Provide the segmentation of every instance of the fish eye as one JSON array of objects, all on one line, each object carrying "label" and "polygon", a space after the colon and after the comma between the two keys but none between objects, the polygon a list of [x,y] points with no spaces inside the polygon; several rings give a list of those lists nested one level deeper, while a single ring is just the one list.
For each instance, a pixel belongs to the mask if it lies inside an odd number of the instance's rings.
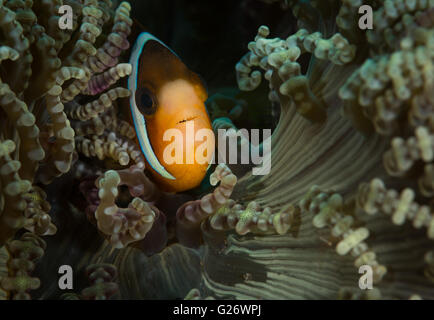
[{"label": "fish eye", "polygon": [[147,115],[151,115],[155,113],[157,108],[156,98],[155,97],[149,89],[145,88],[141,88],[136,91],[135,97],[136,95],[136,103],[139,110],[142,114]]}]

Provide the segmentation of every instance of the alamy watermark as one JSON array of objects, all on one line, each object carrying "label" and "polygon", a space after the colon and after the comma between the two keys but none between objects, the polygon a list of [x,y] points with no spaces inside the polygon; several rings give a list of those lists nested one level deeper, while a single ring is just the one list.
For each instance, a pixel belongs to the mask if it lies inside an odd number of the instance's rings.
[{"label": "alamy watermark", "polygon": [[359,7],[358,13],[363,15],[359,18],[358,25],[361,30],[365,30],[367,29],[372,30],[373,28],[373,10],[371,6],[367,5],[363,5]]},{"label": "alamy watermark", "polygon": [[70,289],[69,290],[73,289],[73,270],[71,266],[69,265],[61,265],[58,270],[58,274],[62,275],[59,277],[58,284],[59,289],[64,290]]},{"label": "alamy watermark", "polygon": [[[252,175],[266,175],[270,173],[271,169],[271,129],[253,129],[249,130],[245,129],[236,130],[232,128],[228,129],[217,129],[217,152],[215,152],[216,138],[212,129],[202,128],[195,132],[194,124],[193,120],[186,123],[185,138],[183,131],[176,128],[167,129],[164,133],[162,141],[171,142],[164,148],[163,155],[164,164],[170,165],[175,164],[209,164],[224,163],[233,164],[256,165],[252,170]],[[193,154],[184,150],[196,150]]]},{"label": "alamy watermark", "polygon": [[359,279],[359,288],[362,290],[369,290],[373,289],[373,271],[372,266],[368,265],[363,265],[359,267],[359,274],[363,274],[362,275]]},{"label": "alamy watermark", "polygon": [[58,12],[61,16],[58,22],[59,28],[63,30],[67,29],[68,30],[72,30],[73,28],[73,10],[71,6],[69,5],[62,5],[61,7],[60,5]]}]

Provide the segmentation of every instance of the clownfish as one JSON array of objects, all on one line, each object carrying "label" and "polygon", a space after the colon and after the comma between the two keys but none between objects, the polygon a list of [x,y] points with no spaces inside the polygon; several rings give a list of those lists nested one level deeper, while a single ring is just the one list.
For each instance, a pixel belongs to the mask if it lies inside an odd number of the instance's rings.
[{"label": "clownfish", "polygon": [[[179,57],[165,44],[149,33],[143,32],[138,36],[130,56],[132,71],[128,79],[128,87],[131,92],[129,103],[130,117],[134,126],[138,142],[144,156],[153,179],[162,190],[170,192],[176,192],[185,191],[197,187],[205,176],[214,152],[214,141],[208,141],[210,148],[204,155],[208,158],[205,163],[198,161],[195,156],[201,143],[197,141],[191,141],[202,128],[212,131],[212,125],[205,106],[207,92],[201,78],[186,67]],[[167,150],[182,150],[182,159],[195,159],[192,161],[167,161]],[[168,141],[166,136],[169,129],[177,129],[182,135],[182,139]]]}]

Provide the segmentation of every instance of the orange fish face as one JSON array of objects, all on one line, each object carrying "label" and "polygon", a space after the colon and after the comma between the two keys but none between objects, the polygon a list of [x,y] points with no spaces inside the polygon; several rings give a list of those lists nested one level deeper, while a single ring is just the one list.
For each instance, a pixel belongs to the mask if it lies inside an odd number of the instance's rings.
[{"label": "orange fish face", "polygon": [[206,92],[198,76],[188,70],[176,55],[158,40],[148,33],[142,33],[139,37],[134,48],[130,61],[133,67],[133,72],[129,79],[129,87],[132,92],[130,99],[130,110],[136,131],[136,135],[153,177],[163,190],[175,192],[188,190],[198,186],[204,177],[214,152],[214,137],[211,124],[204,103],[207,97]]}]

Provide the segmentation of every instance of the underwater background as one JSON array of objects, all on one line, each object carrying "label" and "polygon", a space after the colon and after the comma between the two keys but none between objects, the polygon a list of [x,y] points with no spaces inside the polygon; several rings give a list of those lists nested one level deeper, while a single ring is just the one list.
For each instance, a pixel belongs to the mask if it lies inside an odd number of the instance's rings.
[{"label": "underwater background", "polygon": [[[237,1],[161,0],[120,1],[100,0],[0,0],[0,299],[434,299],[434,0],[241,0]],[[187,67],[201,77],[208,91],[207,110],[214,129],[271,129],[271,173],[262,176],[252,175],[252,165],[212,165],[200,186],[184,192],[168,193],[161,189],[146,169],[147,165],[125,111],[130,93],[125,80],[131,73],[129,58],[135,40],[141,31],[150,32],[173,50]],[[373,30],[360,30],[358,9],[363,3],[373,7]],[[59,289],[59,266],[71,265],[74,276],[74,289]],[[71,5],[74,15],[73,30],[59,30],[60,6]],[[359,266],[371,266],[374,289],[361,291]]]}]

